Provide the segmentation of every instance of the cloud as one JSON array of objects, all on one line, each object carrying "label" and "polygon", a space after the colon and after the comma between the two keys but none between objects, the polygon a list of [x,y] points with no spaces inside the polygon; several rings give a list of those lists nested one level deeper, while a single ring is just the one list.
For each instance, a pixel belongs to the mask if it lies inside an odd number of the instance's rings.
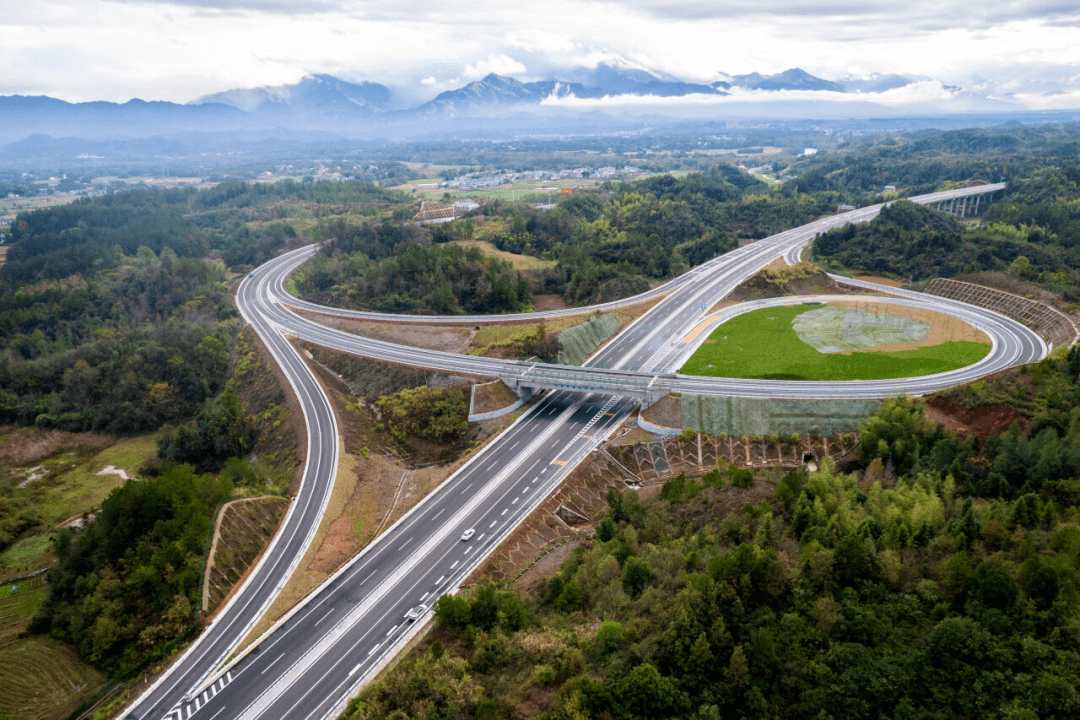
[{"label": "cloud", "polygon": [[823,101],[840,105],[845,104],[871,103],[899,109],[924,105],[945,103],[956,98],[958,94],[935,80],[913,82],[903,87],[880,92],[845,93],[829,91],[791,90],[768,91],[731,88],[728,95],[700,93],[674,97],[627,95],[606,96],[602,98],[579,98],[574,96],[546,98],[541,104],[552,107],[584,108],[593,107],[690,107],[774,103],[778,102]]},{"label": "cloud", "polygon": [[[1009,22],[1035,19],[1047,23],[1070,25],[1080,24],[1080,8],[1057,0],[1015,0],[1005,3],[971,3],[967,0],[910,0],[906,2],[850,2],[846,0],[794,0],[790,2],[772,2],[756,0],[728,0],[723,3],[701,3],[684,0],[645,0],[633,3],[634,9],[660,19],[669,20],[677,18],[692,21],[772,17],[810,19],[825,19],[845,23],[851,26],[885,23],[894,25],[899,29],[991,28]],[[624,6],[620,1],[611,5]]]},{"label": "cloud", "polygon": [[754,0],[702,3],[689,0],[547,0],[542,8],[491,0],[471,0],[469,4],[378,0],[50,0],[44,3],[8,3],[0,17],[0,66],[8,71],[0,80],[0,92],[50,95],[73,101],[145,99],[184,101],[220,90],[292,83],[307,74],[322,73],[387,82],[430,92],[495,73],[526,79],[569,78],[575,69],[606,63],[647,70],[667,77],[708,83],[727,73],[773,73],[797,66],[826,79],[889,73],[938,78],[948,84],[974,86],[976,76],[990,89],[1019,78],[1012,92],[1050,92],[1074,89],[1080,33],[1080,9],[1069,4],[1027,0],[969,5],[958,0],[911,0],[906,3],[793,0],[794,4]]},{"label": "cloud", "polygon": [[346,3],[330,0],[113,0],[122,4],[133,5],[160,5],[194,9],[202,12],[207,11],[216,14],[224,14],[250,12],[297,15],[303,15],[330,12],[343,9]]},{"label": "cloud", "polygon": [[434,76],[430,76],[419,81],[423,85],[427,85],[431,86],[435,85],[437,81]]},{"label": "cloud", "polygon": [[491,54],[485,60],[474,63],[465,63],[462,73],[465,78],[472,80],[481,78],[493,73],[500,75],[513,75],[527,72],[527,68],[519,62],[504,54]]},{"label": "cloud", "polygon": [[1080,107],[1080,90],[1068,91],[1042,95],[1036,94],[1018,93],[1013,97],[1026,107],[1039,110],[1074,110]]}]

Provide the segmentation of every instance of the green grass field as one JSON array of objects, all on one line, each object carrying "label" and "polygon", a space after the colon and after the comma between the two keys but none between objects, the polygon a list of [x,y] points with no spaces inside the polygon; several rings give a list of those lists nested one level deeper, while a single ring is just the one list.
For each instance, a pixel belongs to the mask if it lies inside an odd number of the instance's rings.
[{"label": "green grass field", "polygon": [[680,370],[689,375],[755,379],[811,380],[873,380],[920,376],[939,373],[964,367],[980,360],[990,351],[990,346],[972,342],[950,342],[939,345],[895,352],[857,352],[847,355],[821,353],[798,338],[791,321],[798,315],[821,305],[796,305],[767,308],[740,315],[717,328]]},{"label": "green grass field", "polygon": [[88,458],[77,460],[78,466],[51,479],[29,484],[28,488],[42,515],[42,519],[47,526],[53,526],[71,517],[96,509],[110,492],[125,482],[116,474],[96,475],[98,471],[108,465],[124,469],[133,477],[145,461],[155,456],[157,451],[157,434],[152,434],[122,439],[110,447]]},{"label": "green grass field", "polygon": [[22,538],[0,554],[0,577],[12,577],[48,565],[53,562],[52,545],[55,533],[45,533]]}]

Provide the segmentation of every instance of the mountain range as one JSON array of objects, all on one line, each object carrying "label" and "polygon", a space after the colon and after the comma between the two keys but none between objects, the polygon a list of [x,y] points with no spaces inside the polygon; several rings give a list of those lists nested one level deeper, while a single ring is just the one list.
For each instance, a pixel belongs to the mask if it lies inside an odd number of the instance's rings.
[{"label": "mountain range", "polygon": [[[105,102],[70,103],[49,97],[0,96],[0,143],[12,143],[34,134],[99,140],[165,136],[182,132],[291,131],[332,133],[343,137],[432,135],[441,132],[461,132],[463,119],[474,118],[485,128],[495,124],[540,128],[544,122],[588,114],[593,125],[635,114],[658,118],[721,118],[729,116],[840,117],[893,117],[920,113],[1017,111],[1025,108],[926,79],[892,75],[839,82],[819,78],[796,67],[773,75],[717,73],[712,84],[694,83],[641,70],[602,64],[596,67],[568,71],[564,78],[526,82],[493,73],[409,108],[397,106],[391,89],[377,82],[351,82],[324,74],[311,75],[295,84],[218,92],[185,104],[133,100],[121,104]],[[882,103],[882,93],[906,92],[904,108]],[[925,102],[911,88],[931,91]]]}]

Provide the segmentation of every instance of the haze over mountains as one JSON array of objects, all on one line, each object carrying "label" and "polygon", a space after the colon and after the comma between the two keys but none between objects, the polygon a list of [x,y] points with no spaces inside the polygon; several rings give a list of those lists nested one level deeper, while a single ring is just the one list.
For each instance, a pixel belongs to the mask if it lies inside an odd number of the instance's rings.
[{"label": "haze over mountains", "polygon": [[394,137],[455,135],[483,129],[566,132],[575,126],[586,132],[617,129],[632,123],[748,117],[810,118],[870,118],[957,113],[1018,113],[1029,109],[1013,99],[947,86],[933,79],[892,75],[834,82],[794,68],[775,74],[720,75],[712,84],[693,83],[640,70],[602,64],[567,72],[564,78],[526,82],[493,73],[416,105],[401,107],[390,87],[374,82],[350,82],[325,74],[312,75],[293,85],[230,90],[205,96],[187,104],[133,100],[122,104],[105,102],[69,103],[49,97],[0,96],[0,143],[12,143],[34,135],[102,140],[122,140],[187,133],[268,132],[330,133],[343,137]]}]

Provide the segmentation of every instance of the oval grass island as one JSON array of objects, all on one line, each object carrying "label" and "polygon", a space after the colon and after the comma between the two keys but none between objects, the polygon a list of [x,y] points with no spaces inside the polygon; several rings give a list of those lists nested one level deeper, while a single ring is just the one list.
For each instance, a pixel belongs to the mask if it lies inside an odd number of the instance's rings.
[{"label": "oval grass island", "polygon": [[768,307],[738,315],[718,326],[679,370],[686,375],[755,379],[815,381],[877,380],[931,375],[966,367],[984,358],[992,350],[989,337],[959,318],[925,309],[876,302],[872,299],[853,296],[851,300],[805,303]]}]

